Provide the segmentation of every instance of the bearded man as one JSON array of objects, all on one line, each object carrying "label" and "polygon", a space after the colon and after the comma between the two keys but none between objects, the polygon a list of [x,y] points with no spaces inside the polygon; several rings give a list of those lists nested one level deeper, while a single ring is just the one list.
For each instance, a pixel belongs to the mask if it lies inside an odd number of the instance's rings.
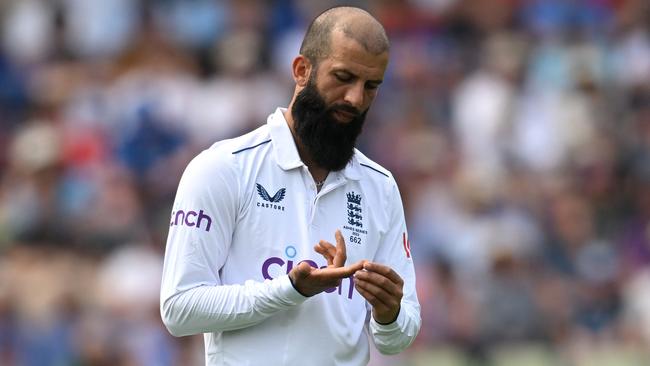
[{"label": "bearded man", "polygon": [[370,342],[385,354],[399,353],[412,343],[420,328],[420,308],[415,290],[415,276],[401,198],[392,174],[354,148],[368,111],[383,79],[389,56],[389,41],[381,24],[366,11],[351,7],[336,7],[321,13],[309,26],[298,55],[291,65],[296,88],[288,108],[279,108],[268,117],[267,124],[243,136],[216,143],[193,159],[182,176],[172,212],[165,256],[161,293],[161,316],[167,328],[175,336],[204,333],[206,365],[367,365]]}]

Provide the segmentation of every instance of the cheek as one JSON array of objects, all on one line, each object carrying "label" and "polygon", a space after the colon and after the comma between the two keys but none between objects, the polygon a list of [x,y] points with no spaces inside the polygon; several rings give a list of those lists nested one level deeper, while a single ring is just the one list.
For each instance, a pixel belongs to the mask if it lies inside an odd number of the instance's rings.
[{"label": "cheek", "polygon": [[316,84],[316,90],[328,107],[335,103],[342,98],[343,93],[341,89],[334,85],[330,83],[323,83],[320,85]]},{"label": "cheek", "polygon": [[320,78],[316,83],[316,88],[321,97],[322,97],[328,106],[339,103],[344,100],[346,93],[350,86],[340,83],[334,78],[328,75]]},{"label": "cheek", "polygon": [[329,91],[325,93],[321,93],[321,95],[326,104],[327,107],[330,107],[334,105],[342,103],[345,98],[345,93],[343,89],[339,88],[340,89],[334,88],[329,90]]},{"label": "cheek", "polygon": [[364,103],[364,110],[370,107],[370,106],[374,100],[377,94],[377,90],[374,90],[366,92]]}]

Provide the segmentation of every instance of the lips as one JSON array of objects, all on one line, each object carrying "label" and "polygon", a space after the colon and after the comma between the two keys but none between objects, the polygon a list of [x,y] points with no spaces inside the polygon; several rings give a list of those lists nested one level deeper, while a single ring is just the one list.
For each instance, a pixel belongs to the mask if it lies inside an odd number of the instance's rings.
[{"label": "lips", "polygon": [[333,111],[335,112],[334,113],[339,120],[344,121],[350,121],[356,117],[358,116],[358,114],[347,111],[341,109],[337,109]]}]

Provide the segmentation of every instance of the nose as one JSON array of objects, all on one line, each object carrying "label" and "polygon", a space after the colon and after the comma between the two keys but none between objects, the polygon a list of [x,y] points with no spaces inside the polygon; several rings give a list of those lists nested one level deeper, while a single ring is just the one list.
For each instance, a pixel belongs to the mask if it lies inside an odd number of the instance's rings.
[{"label": "nose", "polygon": [[364,88],[362,83],[358,83],[360,84],[355,84],[350,86],[347,90],[344,97],[344,101],[351,106],[357,109],[357,110],[361,110],[363,105],[364,99]]}]

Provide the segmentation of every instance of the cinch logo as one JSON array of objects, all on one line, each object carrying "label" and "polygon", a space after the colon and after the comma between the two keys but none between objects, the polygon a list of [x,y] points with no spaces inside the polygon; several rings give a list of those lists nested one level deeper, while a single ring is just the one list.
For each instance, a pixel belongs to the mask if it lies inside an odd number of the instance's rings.
[{"label": "cinch logo", "polygon": [[257,202],[257,207],[261,207],[284,211],[285,207],[281,205],[277,204],[283,200],[285,196],[286,192],[286,188],[282,188],[277,191],[272,197],[270,195],[264,187],[260,184],[256,183],[257,192],[260,197],[265,201],[270,203],[261,202]]},{"label": "cinch logo", "polygon": [[[279,257],[270,257],[264,261],[261,269],[264,279],[272,280],[273,276],[268,272],[273,267],[280,267],[280,269],[286,265],[286,275],[290,272],[295,264],[293,258],[297,256],[297,251],[295,247],[290,245],[285,248],[286,261]],[[348,299],[352,299],[354,287],[353,278],[352,276],[346,278],[349,280],[348,287],[348,291],[347,295]],[[326,293],[331,293],[338,290],[338,295],[342,295],[342,288],[344,283],[342,282],[339,286],[325,290]],[[304,261],[314,268],[319,268],[318,263],[307,258],[306,260],[298,261],[296,265]],[[277,268],[273,271],[277,273]],[[322,266],[320,268],[324,268],[327,266]]]},{"label": "cinch logo", "polygon": [[204,222],[206,223],[205,227],[205,231],[208,232],[211,227],[212,220],[210,216],[206,214],[201,209],[198,213],[195,211],[187,211],[179,210],[172,213],[170,226],[178,225],[192,227],[201,228],[201,224]]}]

